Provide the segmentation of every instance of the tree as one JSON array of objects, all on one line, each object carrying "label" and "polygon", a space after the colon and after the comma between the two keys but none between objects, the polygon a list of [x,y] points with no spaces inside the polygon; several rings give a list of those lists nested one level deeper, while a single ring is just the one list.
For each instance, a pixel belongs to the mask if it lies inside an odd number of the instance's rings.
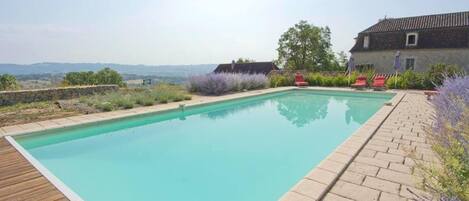
[{"label": "tree", "polygon": [[19,89],[20,87],[17,81],[15,76],[7,74],[2,74],[4,75],[0,75],[0,91],[13,90]]},{"label": "tree", "polygon": [[96,81],[95,76],[93,71],[90,71],[86,72],[72,72],[66,73],[65,77],[64,78],[64,84],[67,85],[93,85],[97,84]]},{"label": "tree", "polygon": [[339,70],[346,70],[347,68],[348,61],[348,57],[346,53],[344,51],[340,51],[342,52],[337,53],[337,59],[336,59],[338,63],[339,67],[338,65]]},{"label": "tree", "polygon": [[255,62],[255,60],[247,58],[238,58],[236,62],[236,63],[240,64],[238,63],[250,63]]},{"label": "tree", "polygon": [[96,73],[96,80],[98,84],[115,84],[121,86],[121,87],[126,85],[125,84],[121,75],[116,71],[109,68],[104,68]]},{"label": "tree", "polygon": [[278,57],[277,64],[282,65],[288,69],[303,69],[316,71],[325,70],[330,70],[336,60],[334,54],[331,49],[330,35],[331,33],[329,27],[318,27],[308,23],[307,21],[301,21],[290,28],[284,33],[281,36],[278,43],[279,45],[278,50]]}]

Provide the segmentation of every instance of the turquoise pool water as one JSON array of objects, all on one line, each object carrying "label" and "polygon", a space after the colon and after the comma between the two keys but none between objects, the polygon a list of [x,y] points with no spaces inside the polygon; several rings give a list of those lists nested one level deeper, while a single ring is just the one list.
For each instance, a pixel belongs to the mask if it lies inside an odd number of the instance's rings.
[{"label": "turquoise pool water", "polygon": [[145,200],[180,201],[260,201],[276,200],[281,196],[357,129],[387,101],[392,98],[393,94],[385,94],[295,90],[284,92],[175,111],[68,129],[15,138],[18,142],[56,176],[84,199],[92,201]]}]

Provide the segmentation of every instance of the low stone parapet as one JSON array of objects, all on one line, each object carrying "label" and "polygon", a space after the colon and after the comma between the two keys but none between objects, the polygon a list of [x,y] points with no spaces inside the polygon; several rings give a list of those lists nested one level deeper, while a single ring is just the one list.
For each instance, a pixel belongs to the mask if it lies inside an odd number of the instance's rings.
[{"label": "low stone parapet", "polygon": [[77,98],[81,96],[87,95],[100,94],[111,91],[115,91],[120,88],[116,85],[98,85],[94,86],[81,86],[67,87],[53,88],[41,89],[29,90],[7,91],[0,91],[0,106],[16,104],[17,103],[25,103],[54,100],[67,99]]}]

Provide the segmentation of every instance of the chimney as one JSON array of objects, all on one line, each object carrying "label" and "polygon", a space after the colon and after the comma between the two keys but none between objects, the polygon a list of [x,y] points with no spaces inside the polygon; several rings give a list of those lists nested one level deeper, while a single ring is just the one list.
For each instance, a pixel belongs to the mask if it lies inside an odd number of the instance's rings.
[{"label": "chimney", "polygon": [[233,71],[235,66],[235,60],[232,60],[231,67],[232,72]]}]

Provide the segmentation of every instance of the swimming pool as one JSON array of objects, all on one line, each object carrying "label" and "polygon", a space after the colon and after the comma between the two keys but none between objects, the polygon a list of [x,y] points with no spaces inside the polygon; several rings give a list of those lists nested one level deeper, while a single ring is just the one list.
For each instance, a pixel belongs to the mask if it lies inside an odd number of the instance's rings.
[{"label": "swimming pool", "polygon": [[92,125],[46,132],[33,135],[20,136],[15,138],[25,149],[50,171],[85,200],[201,200],[205,201],[218,200],[276,200],[365,122],[386,102],[392,98],[394,94],[378,93],[361,93],[305,90],[293,90],[285,92],[281,92],[157,114],[149,115]]}]

